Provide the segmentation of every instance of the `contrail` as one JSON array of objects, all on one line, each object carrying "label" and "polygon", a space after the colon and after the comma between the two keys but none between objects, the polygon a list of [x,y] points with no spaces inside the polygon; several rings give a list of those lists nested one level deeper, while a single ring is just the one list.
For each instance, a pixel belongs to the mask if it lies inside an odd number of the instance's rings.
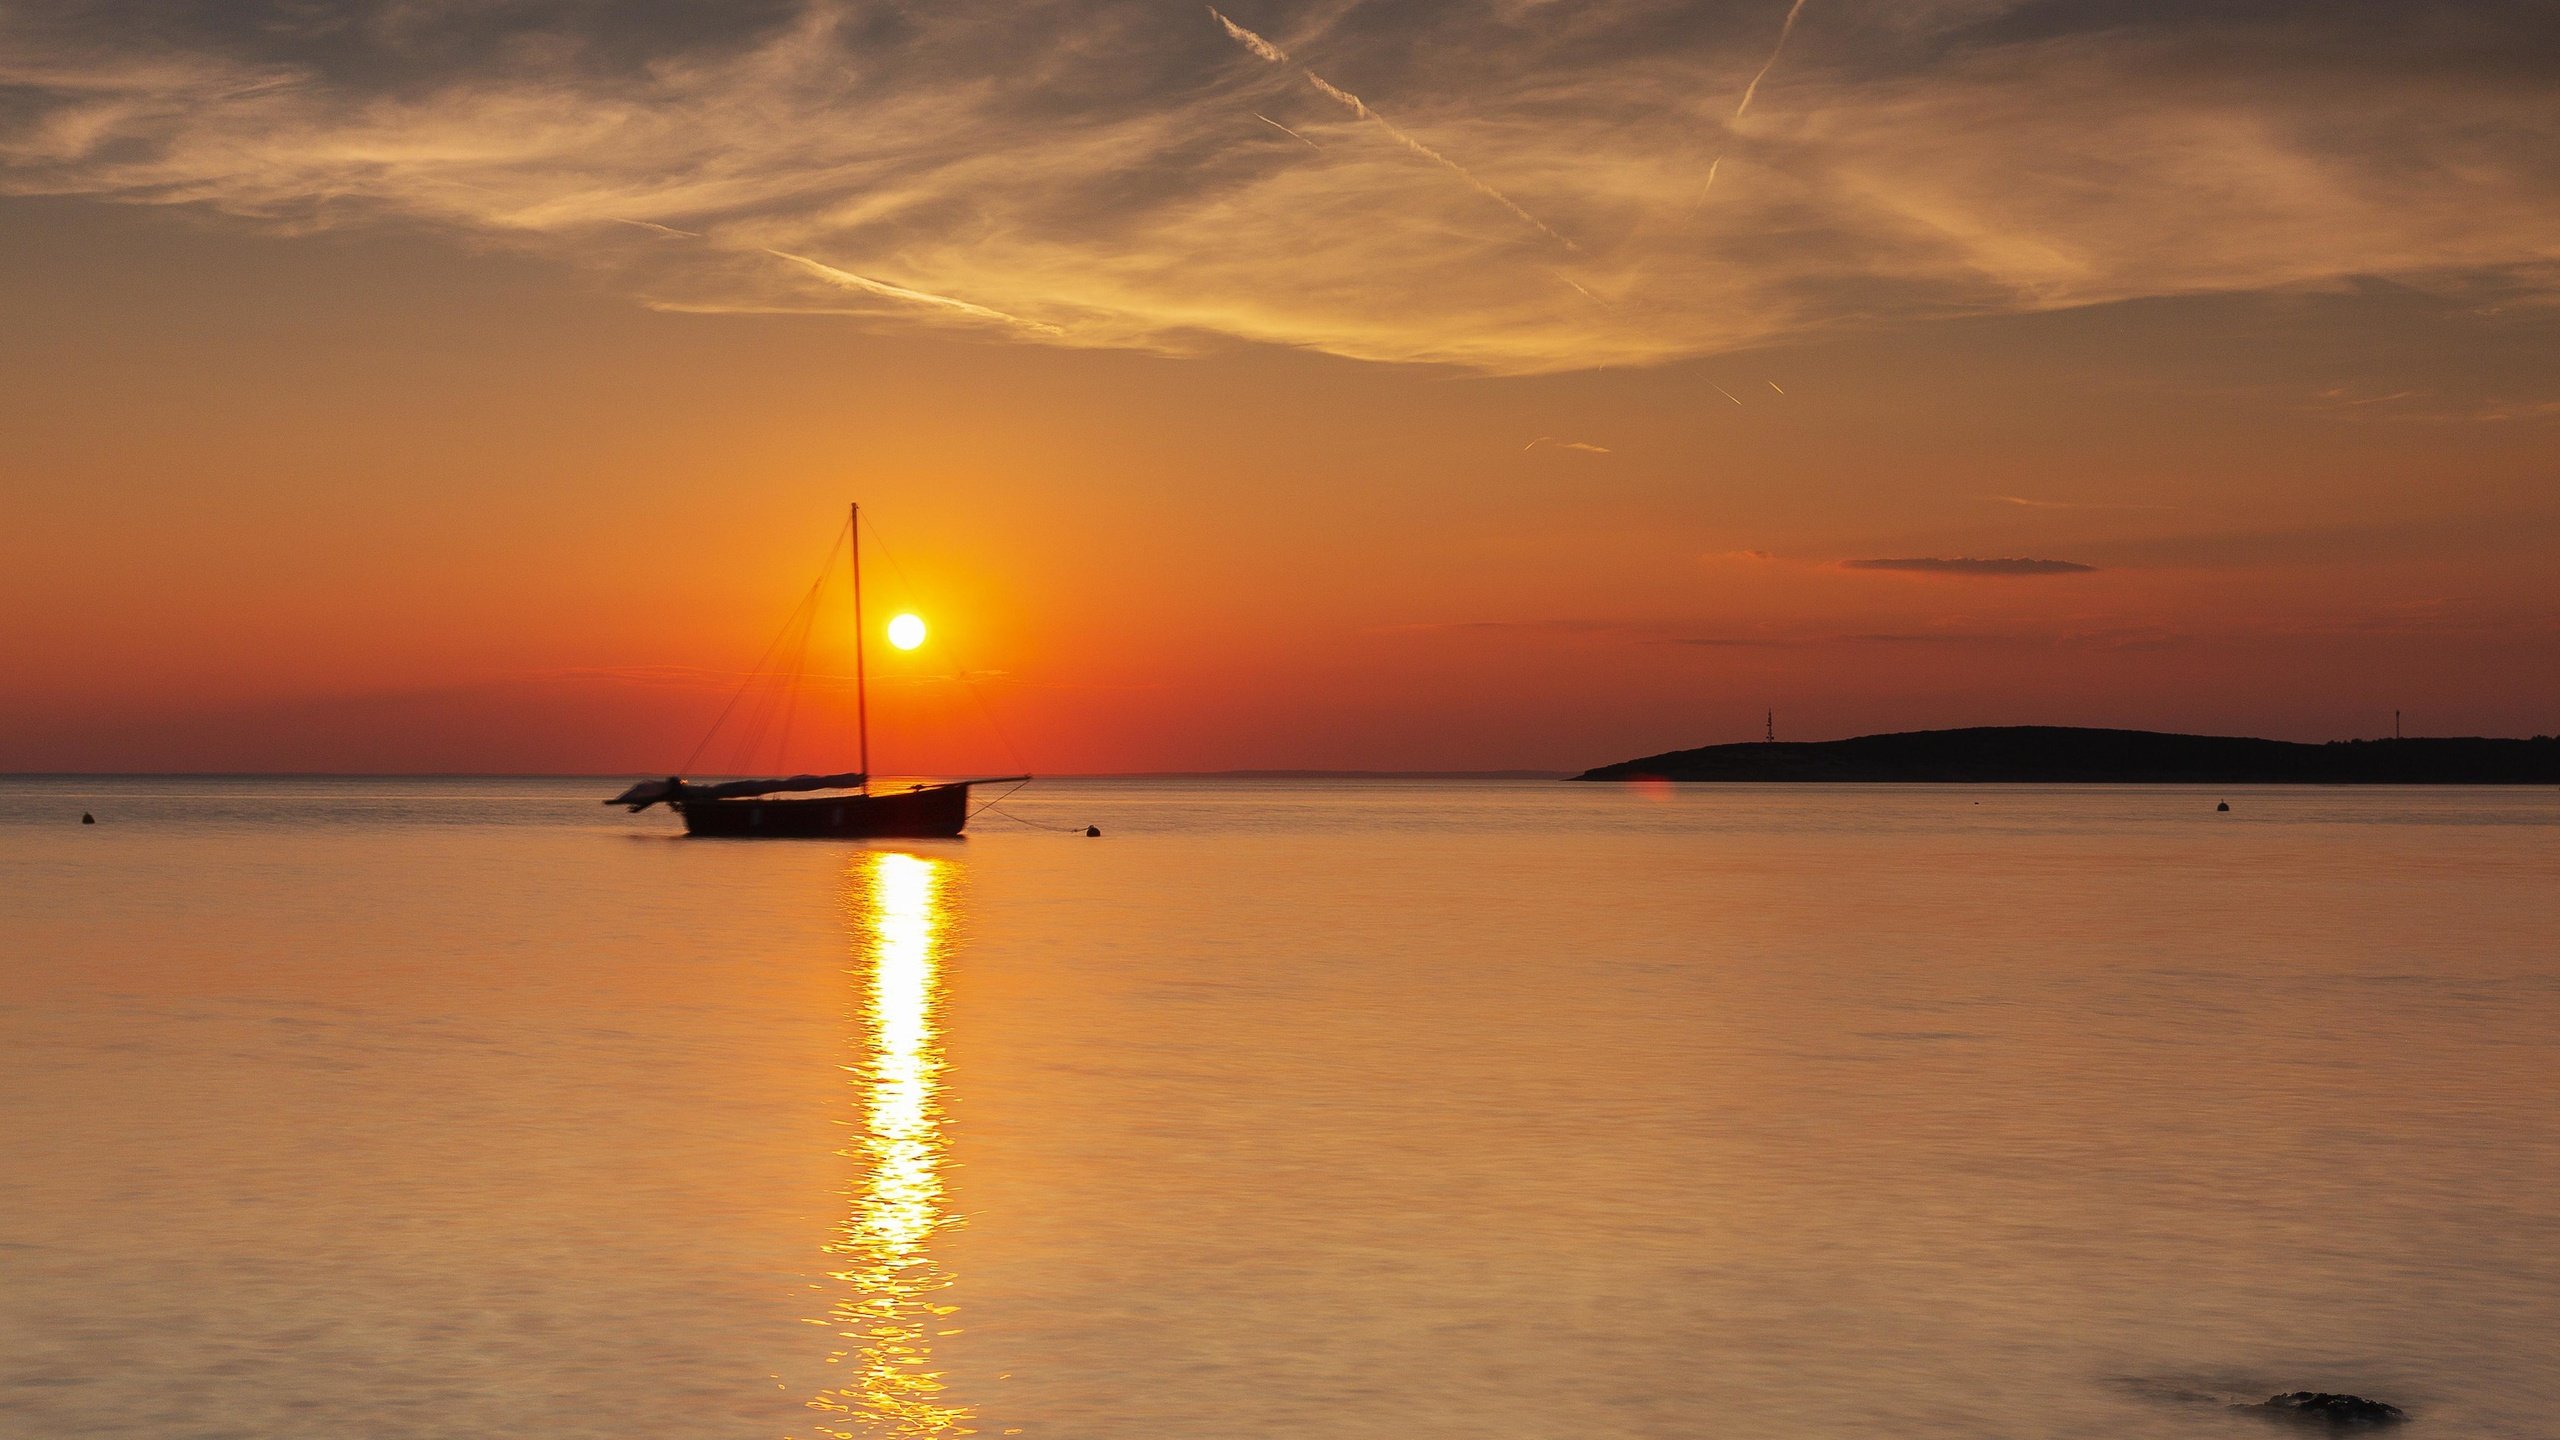
[{"label": "contrail", "polygon": [[1797,18],[1804,6],[1806,0],[1794,0],[1783,21],[1779,37],[1768,59],[1748,84],[1734,113],[1734,120],[1740,119],[1749,106],[1759,85],[1775,65]]},{"label": "contrail", "polygon": [[1727,399],[1738,406],[1742,405],[1742,402],[1728,391],[1711,383],[1710,387],[1715,389]]},{"label": "contrail", "polygon": [[[1406,149],[1445,168],[1481,194],[1499,204],[1525,222],[1571,252],[1580,247],[1499,191],[1450,159],[1405,132],[1366,105],[1359,97],[1334,85],[1304,66],[1297,67],[1304,78],[1317,90],[1348,109],[1359,118],[1374,123]],[[1239,44],[1258,57],[1272,64],[1295,65],[1286,52],[1252,31],[1238,25],[1213,6],[1204,7]]]},{"label": "contrail", "polygon": [[631,219],[620,217],[605,217],[615,222],[657,232],[671,237],[686,238],[703,238],[702,233],[688,231],[650,221]]},{"label": "contrail", "polygon": [[1056,327],[950,297],[910,289],[845,271],[805,257],[769,249],[764,252],[796,265],[821,279],[844,288],[909,302],[951,310],[963,314],[1053,335],[1065,333]]},{"label": "contrail", "polygon": [[[1782,24],[1780,35],[1768,58],[1748,83],[1731,118],[1737,122],[1747,110],[1760,84],[1775,66],[1806,0],[1793,0]],[[1720,154],[1711,162],[1705,182],[1689,213],[1693,218],[1704,203],[1713,185],[1722,158]]]},{"label": "contrail", "polygon": [[1774,391],[1782,395],[1786,393],[1774,380],[1763,381]]},{"label": "contrail", "polygon": [[1253,112],[1256,118],[1314,149],[1321,151],[1322,147],[1307,137],[1291,128],[1258,112]]},{"label": "contrail", "polygon": [[1236,24],[1213,6],[1207,6],[1208,12],[1214,16],[1230,36],[1265,61],[1276,64],[1288,64],[1292,62],[1286,53],[1257,34]]},{"label": "contrail", "polygon": [[1700,193],[1692,205],[1690,215],[1692,219],[1702,207],[1712,189],[1722,158],[1720,154],[1712,160]]}]

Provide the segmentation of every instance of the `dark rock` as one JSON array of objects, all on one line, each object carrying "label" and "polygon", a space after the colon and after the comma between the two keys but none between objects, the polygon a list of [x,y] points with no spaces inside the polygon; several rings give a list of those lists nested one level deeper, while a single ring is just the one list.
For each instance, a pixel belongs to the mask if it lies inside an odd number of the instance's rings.
[{"label": "dark rock", "polygon": [[2217,804],[2217,812],[2227,813],[2231,808],[2227,802],[2222,802]]},{"label": "dark rock", "polygon": [[1089,825],[1085,831],[1085,835],[1089,838],[1098,838],[1101,833],[1098,826]]},{"label": "dark rock", "polygon": [[2299,1391],[2273,1396],[2261,1405],[2233,1407],[2264,1413],[2274,1417],[2328,1425],[2337,1428],[2383,1426],[2401,1423],[2409,1417],[2399,1407],[2353,1395],[2318,1392]]}]

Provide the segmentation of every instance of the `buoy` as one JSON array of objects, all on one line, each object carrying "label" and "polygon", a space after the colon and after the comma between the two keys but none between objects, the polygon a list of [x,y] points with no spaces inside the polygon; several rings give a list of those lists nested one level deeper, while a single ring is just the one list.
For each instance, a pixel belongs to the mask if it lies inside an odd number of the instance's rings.
[{"label": "buoy", "polygon": [[93,813],[84,811],[80,822],[85,825],[92,825],[96,823]]},{"label": "buoy", "polygon": [[1102,834],[1097,826],[1088,825],[1084,833],[1089,838],[1097,838]]},{"label": "buoy", "polygon": [[2228,802],[2220,802],[2217,806],[2217,812],[2229,812],[2231,808]]}]

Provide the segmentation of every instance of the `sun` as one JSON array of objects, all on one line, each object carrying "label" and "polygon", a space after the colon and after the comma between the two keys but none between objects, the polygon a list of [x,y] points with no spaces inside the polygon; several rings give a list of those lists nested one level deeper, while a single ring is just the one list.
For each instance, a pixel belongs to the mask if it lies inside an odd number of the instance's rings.
[{"label": "sun", "polygon": [[902,613],[891,619],[887,627],[887,637],[891,644],[901,650],[913,650],[920,646],[926,638],[927,628],[924,621],[917,615],[910,613]]}]

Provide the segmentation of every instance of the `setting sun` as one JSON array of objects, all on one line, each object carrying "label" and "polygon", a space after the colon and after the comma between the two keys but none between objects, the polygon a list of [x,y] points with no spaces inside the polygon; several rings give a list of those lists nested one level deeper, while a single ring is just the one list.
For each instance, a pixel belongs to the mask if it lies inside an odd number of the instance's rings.
[{"label": "setting sun", "polygon": [[924,642],[927,632],[925,622],[917,615],[910,613],[901,613],[889,621],[887,628],[887,637],[892,645],[901,650],[914,650]]}]

